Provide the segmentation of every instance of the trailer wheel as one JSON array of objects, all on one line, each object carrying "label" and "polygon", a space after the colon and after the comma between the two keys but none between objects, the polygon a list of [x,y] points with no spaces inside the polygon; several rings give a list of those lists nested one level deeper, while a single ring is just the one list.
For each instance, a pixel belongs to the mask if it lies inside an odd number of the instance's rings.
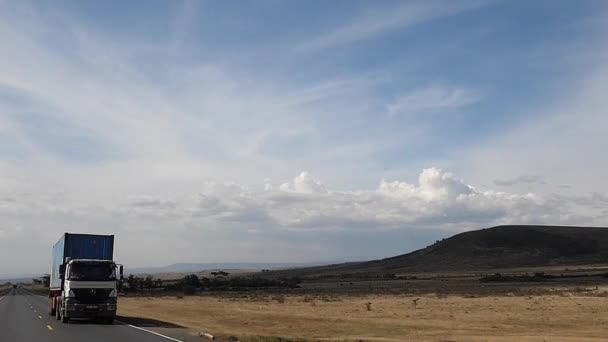
[{"label": "trailer wheel", "polygon": [[48,303],[48,314],[52,316],[56,315],[55,305],[54,302],[54,298],[52,297],[50,297]]},{"label": "trailer wheel", "polygon": [[62,319],[61,318],[61,311],[59,305],[58,301],[57,303],[56,301],[55,310],[55,318],[58,320]]}]

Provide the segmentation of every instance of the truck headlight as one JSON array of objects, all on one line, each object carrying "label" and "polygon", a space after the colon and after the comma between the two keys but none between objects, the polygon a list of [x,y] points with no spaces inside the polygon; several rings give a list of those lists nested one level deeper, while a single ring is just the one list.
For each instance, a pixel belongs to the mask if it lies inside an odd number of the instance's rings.
[{"label": "truck headlight", "polygon": [[115,297],[113,298],[117,297],[117,293],[116,289],[114,289],[110,292],[109,297]]},{"label": "truck headlight", "polygon": [[67,296],[69,298],[74,298],[76,297],[75,293],[71,290],[69,290]]}]

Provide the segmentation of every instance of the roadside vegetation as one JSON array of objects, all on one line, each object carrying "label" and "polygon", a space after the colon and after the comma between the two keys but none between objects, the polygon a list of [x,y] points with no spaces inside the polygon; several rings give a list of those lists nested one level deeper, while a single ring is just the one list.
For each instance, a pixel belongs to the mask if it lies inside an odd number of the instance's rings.
[{"label": "roadside vegetation", "polygon": [[22,287],[26,290],[35,294],[41,295],[44,296],[48,296],[49,294],[49,287],[44,285],[45,284],[23,284]]},{"label": "roadside vegetation", "polygon": [[0,284],[0,297],[1,297],[7,294],[13,286],[13,284],[9,283],[3,283],[5,284]]},{"label": "roadside vegetation", "polygon": [[138,293],[163,295],[164,294],[174,294],[179,293],[187,295],[192,295],[209,291],[239,291],[269,289],[289,289],[298,288],[301,282],[299,278],[295,277],[276,279],[270,279],[254,276],[231,276],[226,272],[220,271],[214,273],[214,277],[200,277],[195,274],[189,274],[180,279],[167,280],[155,279],[150,275],[143,277],[137,277],[133,275],[129,275],[120,285],[120,289],[125,293]]},{"label": "roadside vegetation", "polygon": [[561,274],[557,275],[553,274],[546,274],[543,272],[536,272],[532,274],[508,274],[496,273],[484,276],[479,279],[482,282],[536,282],[556,279],[579,278],[586,278],[599,277],[608,278],[608,273],[594,274]]},{"label": "roadside vegetation", "polygon": [[[166,278],[161,281],[149,278],[127,277],[123,293],[132,294],[120,299],[119,314],[131,318],[139,318],[170,323],[188,328],[195,334],[210,333],[225,341],[257,342],[356,341],[401,341],[405,340],[428,341],[448,340],[463,341],[509,341],[522,336],[533,336],[532,340],[571,341],[602,341],[608,328],[608,279],[605,267],[580,266],[564,268],[551,267],[543,269],[515,269],[487,272],[394,274],[386,272],[364,276],[352,275],[334,278],[327,277],[279,278],[272,272],[233,276],[225,272],[204,276],[193,274],[183,275],[177,279]],[[145,283],[154,285],[149,290]]]}]

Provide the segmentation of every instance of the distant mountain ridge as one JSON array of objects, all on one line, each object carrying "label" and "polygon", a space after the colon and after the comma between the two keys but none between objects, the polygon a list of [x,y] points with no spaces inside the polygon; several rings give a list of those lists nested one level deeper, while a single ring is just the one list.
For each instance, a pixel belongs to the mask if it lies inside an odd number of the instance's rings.
[{"label": "distant mountain ridge", "polygon": [[608,265],[608,228],[592,227],[521,225],[512,225],[508,226],[500,226],[461,233],[437,242],[431,246],[409,253],[379,260],[338,264],[285,271],[271,272],[275,276],[288,275],[296,275],[304,277],[330,277],[340,275],[348,275],[400,274],[428,272],[472,271],[507,268],[602,264]]}]

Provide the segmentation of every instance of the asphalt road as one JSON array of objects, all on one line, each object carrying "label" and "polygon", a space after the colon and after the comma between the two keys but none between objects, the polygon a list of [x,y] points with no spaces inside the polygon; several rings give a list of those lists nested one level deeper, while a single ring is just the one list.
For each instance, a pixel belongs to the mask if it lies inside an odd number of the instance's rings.
[{"label": "asphalt road", "polygon": [[112,325],[107,325],[86,321],[75,321],[64,324],[47,314],[47,298],[30,293],[22,289],[14,289],[5,296],[0,298],[0,341],[20,342],[25,341],[62,342],[76,341],[99,342],[133,342],[204,341],[197,337],[190,336],[182,329],[174,329],[168,333],[164,328],[159,336],[160,329],[136,327],[122,322],[116,322]]}]

